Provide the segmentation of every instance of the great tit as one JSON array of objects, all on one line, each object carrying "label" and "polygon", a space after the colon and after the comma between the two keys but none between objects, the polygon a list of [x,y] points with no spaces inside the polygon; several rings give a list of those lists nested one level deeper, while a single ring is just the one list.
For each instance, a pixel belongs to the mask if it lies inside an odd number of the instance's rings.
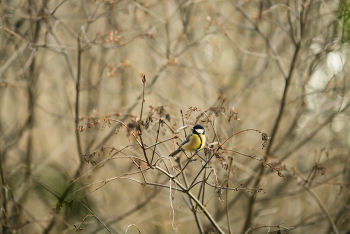
[{"label": "great tit", "polygon": [[192,131],[181,144],[178,149],[171,153],[169,156],[173,157],[174,156],[180,152],[185,150],[186,151],[192,152],[192,153],[197,151],[201,149],[205,146],[206,140],[205,134],[205,130],[203,126],[199,124],[195,124],[191,129]]}]

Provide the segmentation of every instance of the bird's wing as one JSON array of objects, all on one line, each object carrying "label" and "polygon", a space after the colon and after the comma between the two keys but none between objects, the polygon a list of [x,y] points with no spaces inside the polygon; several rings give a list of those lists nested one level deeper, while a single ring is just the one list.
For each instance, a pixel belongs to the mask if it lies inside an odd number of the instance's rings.
[{"label": "bird's wing", "polygon": [[190,141],[192,134],[191,132],[186,138],[180,145],[177,150],[176,150],[169,155],[170,156],[172,157],[179,153],[183,150],[182,147],[184,145]]},{"label": "bird's wing", "polygon": [[190,141],[192,135],[193,135],[191,132],[186,138],[180,145],[179,148],[183,147],[182,146]]}]

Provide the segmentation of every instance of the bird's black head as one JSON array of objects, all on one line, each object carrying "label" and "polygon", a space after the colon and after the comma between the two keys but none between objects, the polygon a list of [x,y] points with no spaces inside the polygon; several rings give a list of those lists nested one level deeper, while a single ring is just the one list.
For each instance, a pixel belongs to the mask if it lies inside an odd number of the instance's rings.
[{"label": "bird's black head", "polygon": [[199,124],[197,124],[193,126],[192,131],[193,134],[205,134],[205,130],[203,126]]}]

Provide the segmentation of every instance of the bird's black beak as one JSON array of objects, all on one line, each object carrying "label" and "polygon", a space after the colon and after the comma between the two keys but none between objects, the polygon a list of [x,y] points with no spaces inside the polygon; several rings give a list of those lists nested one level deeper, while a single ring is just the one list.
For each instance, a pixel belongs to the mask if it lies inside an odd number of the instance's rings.
[{"label": "bird's black beak", "polygon": [[194,128],[191,128],[192,131]]}]

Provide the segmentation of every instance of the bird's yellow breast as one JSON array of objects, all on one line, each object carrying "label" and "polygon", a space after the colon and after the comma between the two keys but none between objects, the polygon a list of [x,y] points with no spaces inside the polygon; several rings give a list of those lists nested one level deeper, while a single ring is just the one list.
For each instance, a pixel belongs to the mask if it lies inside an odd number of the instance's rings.
[{"label": "bird's yellow breast", "polygon": [[205,135],[201,135],[193,134],[189,142],[184,145],[183,146],[182,148],[187,151],[194,152],[201,149],[205,146],[206,138],[205,140]]}]

